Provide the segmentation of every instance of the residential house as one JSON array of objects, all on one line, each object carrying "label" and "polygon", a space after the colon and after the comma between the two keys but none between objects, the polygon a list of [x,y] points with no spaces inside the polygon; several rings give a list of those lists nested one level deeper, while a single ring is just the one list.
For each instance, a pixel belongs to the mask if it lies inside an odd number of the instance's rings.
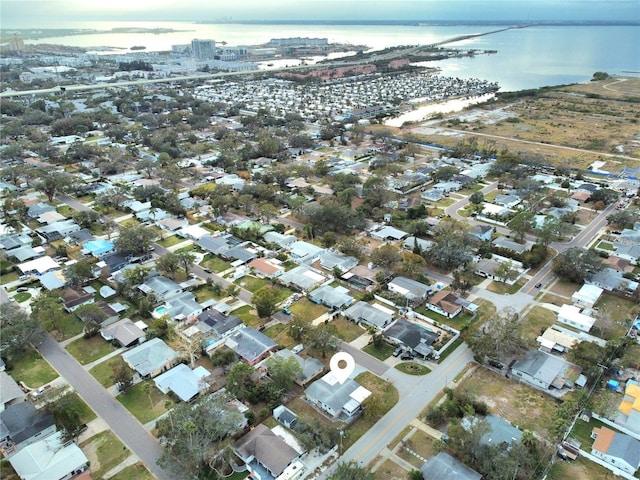
[{"label": "residential house", "polygon": [[493,203],[507,208],[512,208],[516,206],[522,202],[521,198],[515,195],[507,194],[500,194],[495,197]]},{"label": "residential house", "polygon": [[596,319],[586,314],[582,313],[581,309],[573,305],[565,305],[567,304],[561,306],[558,314],[557,320],[561,323],[568,325],[584,332],[589,332],[595,323]]},{"label": "residential house", "polygon": [[252,366],[256,364],[268,356],[270,352],[276,349],[277,345],[273,340],[254,328],[250,327],[246,327],[236,331],[231,335],[227,337],[225,342],[226,346],[236,353],[247,363]]},{"label": "residential house", "polygon": [[436,455],[431,457],[421,466],[420,471],[424,480],[435,480],[439,479],[456,480],[481,480],[482,475],[477,472],[458,460],[454,457],[445,452],[440,452]]},{"label": "residential house", "polygon": [[281,275],[285,270],[283,266],[279,264],[279,261],[274,259],[256,258],[248,264],[255,276],[259,278],[273,279]]},{"label": "residential house", "polygon": [[404,351],[412,352],[417,355],[426,358],[433,354],[433,349],[432,345],[438,340],[440,334],[431,330],[426,327],[404,319],[397,319],[383,330],[382,334],[386,340],[398,346],[402,347]]},{"label": "residential house", "polygon": [[63,289],[62,293],[62,297],[64,308],[69,312],[73,312],[81,306],[94,302],[94,295],[85,291],[85,290],[78,287],[69,286]]},{"label": "residential house", "polygon": [[406,250],[413,251],[417,247],[423,252],[428,251],[433,245],[433,241],[426,240],[412,236],[410,236],[404,240],[403,244],[403,248]]},{"label": "residential house", "polygon": [[154,378],[154,382],[156,386],[162,393],[166,394],[171,390],[182,402],[189,402],[197,395],[208,388],[209,386],[205,379],[212,375],[205,367],[199,366],[192,370],[186,364],[180,364]]},{"label": "residential house", "polygon": [[440,200],[444,197],[444,191],[440,189],[434,188],[432,188],[425,191],[421,193],[421,198],[427,201],[434,202],[436,202]]},{"label": "residential house", "polygon": [[62,270],[54,270],[46,273],[38,277],[38,280],[42,286],[44,288],[49,291],[64,287],[66,283],[66,279]]},{"label": "residential house", "polygon": [[214,254],[215,255],[220,255],[239,243],[232,240],[236,237],[229,235],[212,236],[208,234],[200,237],[196,242],[197,244],[205,250]]},{"label": "residential house", "polygon": [[95,257],[101,257],[106,254],[114,250],[115,246],[113,243],[104,239],[97,239],[88,241],[83,244],[83,253],[91,255]]},{"label": "residential house", "polygon": [[20,233],[6,234],[0,235],[0,249],[4,250],[9,251],[13,249],[32,245],[33,240],[25,231]]},{"label": "residential house", "polygon": [[343,312],[343,315],[356,323],[368,325],[381,330],[385,328],[394,319],[393,311],[378,304],[373,304],[373,305],[363,301],[359,301]]},{"label": "residential house", "polygon": [[160,316],[166,314],[176,320],[183,320],[200,315],[205,307],[196,301],[195,295],[192,292],[186,291],[173,296],[165,302],[163,306],[159,307],[154,311],[156,315]]},{"label": "residential house", "polygon": [[189,225],[188,220],[185,218],[170,217],[161,220],[157,222],[159,226],[169,231],[176,231],[184,228]]},{"label": "residential house", "polygon": [[329,250],[326,250],[320,254],[319,261],[321,267],[326,270],[333,272],[336,268],[342,273],[349,271],[358,264],[358,259],[352,256],[342,255]]},{"label": "residential house", "polygon": [[60,267],[58,263],[49,256],[44,256],[36,259],[25,262],[17,265],[17,268],[25,274],[31,274],[42,275],[52,270],[56,270]]},{"label": "residential house", "polygon": [[264,233],[263,238],[266,242],[276,244],[281,248],[285,248],[295,243],[298,239],[293,235],[285,235],[274,231],[271,231]]},{"label": "residential house", "polygon": [[[488,423],[490,430],[480,438],[480,444],[485,446],[496,445],[507,445],[509,446],[520,443],[522,436],[522,431],[515,427],[510,423],[497,416],[492,415],[488,415],[484,418]],[[478,417],[470,418],[466,417],[461,421],[461,426],[468,431],[474,424],[480,420]]]},{"label": "residential house", "polygon": [[633,476],[640,466],[640,441],[628,435],[614,431],[604,426],[601,427],[592,429],[591,437],[595,439],[591,450],[591,454],[603,460],[610,465],[619,469]]},{"label": "residential house", "polygon": [[220,254],[220,256],[227,260],[232,261],[234,266],[244,265],[257,257],[256,251],[239,245],[234,247],[233,247]]},{"label": "residential house", "polygon": [[579,339],[576,337],[550,327],[544,331],[542,335],[538,336],[536,340],[540,345],[539,349],[544,352],[549,353],[553,353],[555,352],[563,354],[568,352],[575,344],[579,343]]},{"label": "residential house", "polygon": [[407,299],[407,300],[416,304],[420,303],[425,300],[428,295],[433,291],[429,286],[417,281],[401,276],[400,277],[396,277],[387,284],[389,290]]},{"label": "residential house", "polygon": [[[271,480],[278,479],[289,466],[295,463],[302,453],[293,448],[283,437],[279,436],[263,424],[258,424],[234,444],[235,451],[239,458],[244,462],[254,478],[261,480]],[[300,464],[300,469],[305,468]]]},{"label": "residential house", "polygon": [[32,205],[27,209],[27,214],[31,219],[36,219],[46,212],[55,212],[56,210],[54,206],[44,203],[40,202]]},{"label": "residential house", "polygon": [[101,329],[100,334],[105,340],[117,342],[122,347],[129,347],[135,344],[141,343],[145,341],[145,331],[142,329],[128,318],[124,318]]},{"label": "residential house", "polygon": [[461,312],[463,308],[459,301],[459,297],[454,292],[447,290],[440,290],[427,300],[425,305],[427,308],[448,318],[453,318]]},{"label": "residential house", "polygon": [[[632,265],[637,265],[640,258],[640,231],[634,230],[624,230],[620,236],[620,242],[612,242],[615,249],[615,256],[628,261]],[[625,232],[634,232],[633,236]]]},{"label": "residential house", "polygon": [[122,269],[131,263],[129,255],[121,252],[117,252],[103,257],[102,256],[101,261],[96,264],[99,267],[103,268],[105,273],[112,274]]},{"label": "residential house", "polygon": [[26,446],[48,437],[56,432],[56,426],[52,415],[46,411],[37,409],[32,403],[28,401],[14,403],[0,413],[0,444],[7,444],[8,450],[17,451]]},{"label": "residential house", "polygon": [[273,417],[279,422],[289,429],[293,429],[298,422],[298,418],[296,414],[283,405],[280,405],[273,410]]},{"label": "residential house", "polygon": [[73,232],[80,230],[80,226],[76,224],[74,220],[68,219],[70,220],[58,221],[53,223],[36,229],[37,232],[49,242],[50,242],[62,239],[68,236]]},{"label": "residential house", "polygon": [[307,242],[301,241],[297,241],[287,246],[287,248],[293,261],[297,263],[303,263],[310,264],[317,260],[324,249],[321,248]]},{"label": "residential house", "polygon": [[290,270],[285,272],[279,277],[279,281],[285,285],[301,291],[308,291],[327,281],[328,277],[318,270],[306,264],[302,264]]},{"label": "residential house", "polygon": [[63,441],[62,432],[56,432],[55,434],[27,446],[10,457],[9,461],[17,474],[22,480],[65,480],[76,476],[89,468],[89,461],[81,449],[75,443]]},{"label": "residential house", "polygon": [[637,381],[633,380],[628,380],[625,389],[624,397],[618,409],[623,416],[624,424],[627,428],[639,434],[640,434],[640,387]]},{"label": "residential house", "polygon": [[329,285],[324,285],[308,293],[308,298],[315,303],[324,305],[334,310],[338,310],[353,303],[354,299],[349,293],[348,289],[342,286],[332,287]]},{"label": "residential house", "polygon": [[381,226],[376,229],[369,232],[371,237],[377,240],[382,241],[397,241],[401,240],[409,235],[408,233],[390,226]]},{"label": "residential house", "polygon": [[584,284],[581,288],[572,295],[571,300],[573,304],[579,307],[586,308],[592,308],[599,300],[603,292],[603,289],[594,285]]},{"label": "residential house", "polygon": [[24,399],[25,394],[23,391],[13,378],[3,370],[0,373],[0,412],[5,410],[8,407],[15,403]]},{"label": "residential house", "polygon": [[354,379],[347,379],[344,383],[340,383],[332,372],[329,372],[320,379],[311,384],[305,391],[305,395],[308,402],[314,405],[329,415],[334,418],[342,417],[348,420],[357,415],[362,409],[362,403],[371,395],[370,391],[359,385]]},{"label": "residential house", "polygon": [[462,183],[458,181],[443,181],[437,183],[433,185],[433,189],[439,190],[445,193],[456,192],[462,189],[463,187]]},{"label": "residential house", "polygon": [[137,288],[146,295],[152,293],[158,302],[165,302],[181,293],[183,289],[178,283],[164,276],[154,276],[149,278],[142,284],[137,286]]},{"label": "residential house", "polygon": [[214,308],[203,311],[198,317],[198,320],[206,325],[206,330],[211,332],[218,338],[223,338],[230,335],[238,329],[244,326],[243,322],[238,317],[231,315],[225,315]]},{"label": "residential house", "polygon": [[158,338],[154,338],[122,354],[123,360],[143,378],[151,377],[152,378],[171,368],[178,358],[178,354],[165,343],[165,342]]},{"label": "residential house", "polygon": [[56,211],[47,211],[38,216],[37,221],[41,224],[46,224],[48,225],[62,220],[66,220],[66,216],[62,215]]},{"label": "residential house", "polygon": [[577,378],[580,368],[574,365],[557,356],[549,354],[539,350],[530,350],[523,358],[517,361],[512,365],[511,370],[512,375],[529,384],[544,390],[572,388],[574,384],[570,377]]},{"label": "residential house", "polygon": [[623,273],[611,268],[605,268],[592,275],[589,279],[585,280],[585,283],[597,286],[607,291],[618,292],[628,295],[633,295],[639,289],[640,283],[624,278]]},{"label": "residential house", "polygon": [[44,248],[40,247],[23,246],[6,252],[6,256],[10,258],[14,258],[17,262],[23,262],[44,256],[46,252],[45,252]]},{"label": "residential house", "polygon": [[492,237],[493,229],[491,226],[482,224],[476,224],[470,230],[469,234],[481,242],[490,241]]},{"label": "residential house", "polygon": [[383,271],[377,267],[374,269],[362,265],[358,265],[349,271],[341,276],[341,279],[347,282],[351,288],[360,291],[370,291],[375,287],[376,275],[378,271]]},{"label": "residential house", "polygon": [[518,254],[521,254],[530,249],[530,245],[527,243],[521,244],[509,239],[505,237],[499,237],[494,239],[492,243],[495,247],[501,248],[505,249],[510,250]]},{"label": "residential house", "polygon": [[301,374],[294,380],[298,385],[303,386],[307,384],[323,372],[325,366],[318,359],[308,356],[304,358],[288,349],[282,349],[273,353],[273,356],[281,357],[286,360],[290,358],[294,358],[301,368]]}]

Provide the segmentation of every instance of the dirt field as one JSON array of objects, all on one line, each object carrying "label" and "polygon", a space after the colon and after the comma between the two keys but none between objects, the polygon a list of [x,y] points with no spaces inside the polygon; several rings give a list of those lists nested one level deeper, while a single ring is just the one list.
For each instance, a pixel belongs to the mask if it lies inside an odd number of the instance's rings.
[{"label": "dirt field", "polygon": [[[375,480],[406,480],[408,472],[405,470],[392,460],[387,460],[375,471]],[[375,464],[379,460],[379,456],[371,463]]]},{"label": "dirt field", "polygon": [[548,430],[552,425],[557,402],[553,398],[517,382],[484,368],[478,368],[473,375],[462,381],[459,387],[475,393],[479,399],[485,402],[489,407],[490,412],[507,420],[522,429],[526,429],[536,432],[544,438],[548,438]]},{"label": "dirt field", "polygon": [[448,117],[437,123],[429,121],[429,128],[421,131],[422,127],[415,128],[415,134],[427,133],[430,141],[453,147],[460,139],[460,130],[478,135],[479,144],[492,144],[499,150],[506,146],[510,151],[540,156],[550,163],[560,166],[586,168],[595,161],[606,161],[603,170],[618,173],[623,167],[640,168],[640,139],[638,135],[640,78],[612,78],[603,81],[539,91],[536,97],[522,97],[485,105]]}]

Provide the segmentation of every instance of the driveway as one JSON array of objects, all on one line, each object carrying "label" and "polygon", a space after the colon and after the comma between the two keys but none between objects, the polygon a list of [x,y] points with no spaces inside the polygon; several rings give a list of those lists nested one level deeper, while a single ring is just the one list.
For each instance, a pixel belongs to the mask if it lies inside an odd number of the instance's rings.
[{"label": "driveway", "polygon": [[151,473],[161,480],[171,480],[175,477],[156,464],[164,449],[151,434],[145,430],[141,424],[88,373],[83,369],[81,365],[58,344],[48,333],[42,342],[35,346],[42,355],[75,390],[90,407],[108,424],[110,428],[135,455],[144,463]]}]

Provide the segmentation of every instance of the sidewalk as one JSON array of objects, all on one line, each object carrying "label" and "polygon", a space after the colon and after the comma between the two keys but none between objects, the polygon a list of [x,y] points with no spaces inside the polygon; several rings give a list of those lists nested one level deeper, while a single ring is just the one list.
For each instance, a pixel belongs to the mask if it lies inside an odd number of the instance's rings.
[{"label": "sidewalk", "polygon": [[122,347],[94,361],[83,366],[84,369],[88,371],[95,366],[111,358],[121,354],[128,349]]}]

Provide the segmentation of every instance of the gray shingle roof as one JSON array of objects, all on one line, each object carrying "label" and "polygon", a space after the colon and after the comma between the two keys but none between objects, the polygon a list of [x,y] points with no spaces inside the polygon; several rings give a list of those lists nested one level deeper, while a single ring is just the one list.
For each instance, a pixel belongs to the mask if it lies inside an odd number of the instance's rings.
[{"label": "gray shingle roof", "polygon": [[480,480],[483,476],[478,473],[455,458],[445,452],[441,452],[434,456],[429,458],[427,462],[423,464],[420,470],[424,478],[429,480],[433,479],[462,480]]}]

